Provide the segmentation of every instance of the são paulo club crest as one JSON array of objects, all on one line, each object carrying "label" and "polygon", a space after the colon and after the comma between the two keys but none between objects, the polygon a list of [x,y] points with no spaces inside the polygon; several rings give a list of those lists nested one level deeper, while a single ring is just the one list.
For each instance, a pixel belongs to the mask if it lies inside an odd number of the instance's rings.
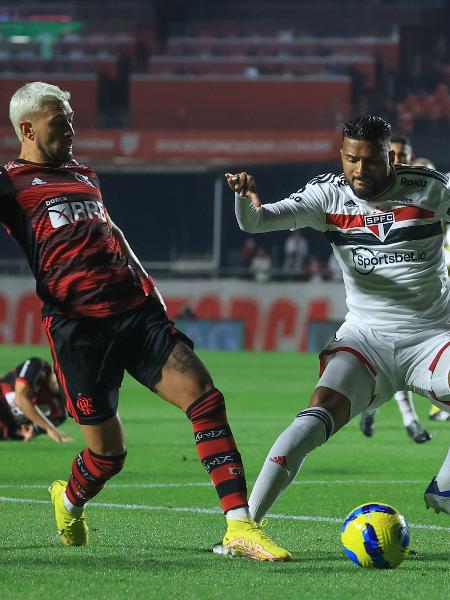
[{"label": "s\u00e3o paulo club crest", "polygon": [[369,215],[365,216],[365,226],[377,237],[382,241],[385,240],[395,220],[393,211],[388,213],[384,213]]}]

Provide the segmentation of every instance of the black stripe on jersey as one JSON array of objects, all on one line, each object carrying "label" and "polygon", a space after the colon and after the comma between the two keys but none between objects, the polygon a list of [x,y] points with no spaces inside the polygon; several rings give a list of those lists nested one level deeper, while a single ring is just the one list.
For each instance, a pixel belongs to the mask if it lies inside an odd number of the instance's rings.
[{"label": "black stripe on jersey", "polygon": [[335,176],[332,172],[327,174],[322,174],[315,177],[308,182],[309,185],[313,185],[331,182]]},{"label": "black stripe on jersey", "polygon": [[405,227],[390,231],[384,242],[373,234],[365,233],[351,234],[338,231],[328,231],[324,233],[330,243],[337,245],[335,246],[366,245],[374,246],[377,245],[388,245],[393,243],[411,241],[433,237],[439,235],[443,235],[440,222],[432,224]]},{"label": "black stripe on jersey", "polygon": [[426,167],[416,167],[413,169],[409,167],[396,167],[396,172],[400,175],[408,175],[406,174],[424,176],[433,178],[445,184],[449,183],[446,175],[442,173],[435,170],[424,168]]}]

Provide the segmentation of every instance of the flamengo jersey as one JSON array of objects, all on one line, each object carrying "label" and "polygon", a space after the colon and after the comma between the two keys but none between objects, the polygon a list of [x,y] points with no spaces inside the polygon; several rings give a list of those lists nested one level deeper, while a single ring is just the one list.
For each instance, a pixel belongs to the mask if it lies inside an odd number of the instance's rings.
[{"label": "flamengo jersey", "polygon": [[43,302],[43,315],[60,314],[70,317],[102,317],[127,311],[143,303],[145,296],[137,279],[132,273],[106,220],[106,213],[95,172],[86,166],[73,161],[58,167],[48,167],[16,159],[0,168],[0,221],[24,251],[36,280],[36,292]]},{"label": "flamengo jersey", "polygon": [[0,440],[14,438],[17,427],[21,425],[30,423],[15,403],[15,389],[16,381],[22,381],[32,388],[33,396],[32,402],[37,405],[44,414],[53,424],[57,425],[63,422],[67,415],[65,407],[65,401],[61,393],[52,393],[46,388],[51,369],[50,364],[38,357],[32,357],[19,365],[14,369],[0,378]]},{"label": "flamengo jersey", "polygon": [[450,194],[447,177],[438,172],[420,167],[394,166],[391,184],[378,198],[369,204],[355,196],[343,175],[326,174],[315,178],[297,192],[282,201],[256,208],[245,198],[236,197],[236,215],[241,228],[252,233],[286,229],[295,229],[309,226],[324,233],[330,242],[343,273],[348,311],[346,320],[387,332],[408,334],[450,323],[450,295],[447,283],[447,271],[444,260],[441,220],[450,220]]}]

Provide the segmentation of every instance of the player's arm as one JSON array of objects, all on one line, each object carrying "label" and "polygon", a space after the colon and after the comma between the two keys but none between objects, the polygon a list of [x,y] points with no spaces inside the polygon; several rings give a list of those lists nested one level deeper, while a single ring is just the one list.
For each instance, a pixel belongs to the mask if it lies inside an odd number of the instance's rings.
[{"label": "player's arm", "polygon": [[251,233],[257,233],[270,231],[296,229],[296,223],[295,210],[291,202],[284,200],[271,204],[267,204],[263,205],[257,192],[254,178],[249,174],[243,172],[238,174],[232,174],[228,173],[225,175],[229,186],[235,193],[235,213],[240,228],[245,231]]},{"label": "player's arm", "polygon": [[118,242],[122,252],[129,264],[137,274],[141,282],[145,294],[148,295],[153,291],[154,285],[153,281],[140,262],[127,241],[123,232],[112,220],[108,214],[106,214],[107,221],[113,235]]},{"label": "player's arm", "polygon": [[33,391],[28,382],[22,379],[17,379],[15,385],[15,404],[23,413],[26,418],[44,431],[52,439],[57,442],[69,442],[73,441],[70,437],[58,430],[36,405],[32,403],[33,395]]},{"label": "player's arm", "polygon": [[165,303],[151,276],[146,271],[128,243],[123,232],[112,220],[107,212],[106,216],[108,224],[111,229],[113,235],[118,242],[122,252],[129,264],[137,274],[141,282],[142,287],[146,296],[154,293],[166,311],[167,309]]}]

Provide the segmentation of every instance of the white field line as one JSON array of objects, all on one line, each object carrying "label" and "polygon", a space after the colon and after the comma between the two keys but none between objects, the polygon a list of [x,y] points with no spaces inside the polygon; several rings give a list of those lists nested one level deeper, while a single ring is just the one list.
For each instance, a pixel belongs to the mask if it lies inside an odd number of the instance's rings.
[{"label": "white field line", "polygon": [[[422,480],[305,480],[302,479],[292,482],[293,485],[358,485],[362,484],[367,485],[397,485],[395,484],[406,485],[421,484],[425,485],[429,482]],[[108,489],[156,489],[173,488],[196,487],[210,487],[212,482],[204,481],[206,482],[151,483],[119,484],[113,483],[107,484]],[[46,489],[49,485],[39,484],[4,484],[0,484],[0,489]],[[248,482],[251,486],[254,482]]]},{"label": "white field line", "polygon": [[[156,506],[140,504],[130,504],[108,503],[95,502],[90,504],[90,508],[103,508],[123,510],[136,510],[180,513],[203,514],[222,516],[220,509],[214,509],[190,507],[178,507]],[[320,522],[338,524],[342,523],[343,519],[319,516],[272,514],[270,512],[267,516],[273,519],[280,519],[289,521]],[[0,496],[0,502],[22,504],[44,504],[49,505],[49,501],[24,498],[16,498]],[[450,532],[450,527],[422,524],[409,523],[410,527],[416,529],[443,531]]]}]

